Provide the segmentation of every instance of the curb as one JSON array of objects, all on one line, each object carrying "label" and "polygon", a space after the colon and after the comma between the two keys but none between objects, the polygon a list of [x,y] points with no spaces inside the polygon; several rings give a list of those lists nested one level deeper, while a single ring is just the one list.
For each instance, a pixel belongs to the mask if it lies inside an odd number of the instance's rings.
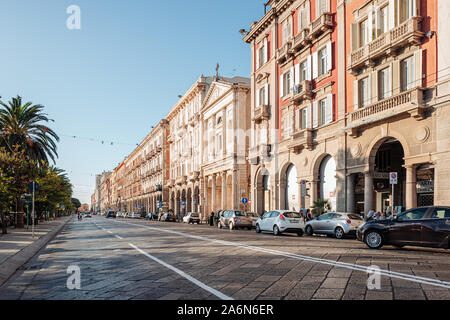
[{"label": "curb", "polygon": [[22,249],[15,254],[4,261],[0,266],[0,288],[23,266],[27,263],[43,248],[51,241],[56,237],[56,236],[72,218],[70,215],[66,220],[67,221],[62,222],[60,226],[38,239],[28,246]]}]

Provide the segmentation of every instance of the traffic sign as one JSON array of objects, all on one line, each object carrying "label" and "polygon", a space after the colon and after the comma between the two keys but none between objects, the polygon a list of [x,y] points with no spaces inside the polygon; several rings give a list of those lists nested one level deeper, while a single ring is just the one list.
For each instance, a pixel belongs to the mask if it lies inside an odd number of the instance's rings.
[{"label": "traffic sign", "polygon": [[[30,182],[28,185],[28,190],[29,188],[30,192],[33,192],[33,188],[34,190],[35,191],[39,190],[39,184],[36,182]],[[34,189],[33,187],[34,185]]]},{"label": "traffic sign", "polygon": [[183,200],[181,203],[182,208],[183,207],[185,206],[185,202]]},{"label": "traffic sign", "polygon": [[390,184],[397,184],[398,182],[398,177],[397,172],[392,172],[389,174],[390,180]]},{"label": "traffic sign", "polygon": [[248,203],[248,199],[246,198],[242,198],[242,202],[243,204],[247,204]]},{"label": "traffic sign", "polygon": [[306,196],[306,180],[302,180],[301,183],[301,196],[304,197]]}]

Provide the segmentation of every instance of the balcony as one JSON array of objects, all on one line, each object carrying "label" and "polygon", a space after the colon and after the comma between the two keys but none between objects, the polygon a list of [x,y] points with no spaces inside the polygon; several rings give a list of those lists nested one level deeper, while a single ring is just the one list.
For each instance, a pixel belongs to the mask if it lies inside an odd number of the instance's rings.
[{"label": "balcony", "polygon": [[189,180],[190,181],[192,181],[193,182],[197,180],[200,174],[200,172],[198,171],[192,171],[191,173],[190,171]]},{"label": "balcony", "polygon": [[311,129],[299,129],[294,132],[291,136],[291,141],[288,146],[295,154],[300,154],[301,150],[305,148],[309,150],[312,150],[313,146],[313,130]]},{"label": "balcony", "polygon": [[272,145],[268,144],[260,144],[256,146],[249,149],[249,160],[251,164],[259,164],[263,158],[264,159],[265,159],[269,157],[272,150]]},{"label": "balcony", "polygon": [[296,89],[292,98],[292,102],[299,103],[303,100],[310,100],[313,98],[312,83],[312,82],[308,80],[305,80],[298,84]]},{"label": "balcony", "polygon": [[176,179],[175,183],[178,185],[182,185],[186,183],[187,180],[187,176],[185,175],[183,176],[182,176]]},{"label": "balcony", "polygon": [[311,23],[310,34],[309,32],[309,37],[311,40],[316,38],[324,32],[333,28],[333,17],[332,13],[327,12],[325,13],[324,13],[319,17]]},{"label": "balcony", "polygon": [[311,43],[309,36],[309,28],[306,28],[302,30],[294,37],[292,49],[297,52],[298,51],[300,51]]},{"label": "balcony", "polygon": [[276,51],[277,62],[280,64],[282,64],[288,60],[292,55],[292,40],[289,40]]},{"label": "balcony", "polygon": [[175,179],[169,179],[167,183],[168,188],[169,187],[173,187],[175,184]]},{"label": "balcony", "polygon": [[348,58],[348,69],[350,73],[357,74],[360,69],[366,66],[372,66],[375,60],[391,55],[395,55],[398,49],[408,44],[420,45],[424,34],[421,30],[421,17],[413,17],[389,31],[379,36],[374,40],[360,48],[352,51]]},{"label": "balcony", "polygon": [[253,111],[253,116],[252,120],[256,122],[257,123],[261,123],[262,120],[268,120],[269,118],[269,106],[267,105],[262,105],[260,106],[255,108],[254,113]]},{"label": "balcony", "polygon": [[423,102],[423,88],[416,88],[406,91],[372,104],[361,109],[355,110],[349,114],[349,125],[347,129],[352,129],[351,135],[355,136],[359,127],[375,122],[407,113],[419,120],[423,119],[425,108],[426,108]]}]

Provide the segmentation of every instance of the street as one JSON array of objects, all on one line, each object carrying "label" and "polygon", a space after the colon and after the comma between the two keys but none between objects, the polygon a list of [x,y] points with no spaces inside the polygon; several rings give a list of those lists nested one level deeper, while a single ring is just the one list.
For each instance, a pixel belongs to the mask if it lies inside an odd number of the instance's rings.
[{"label": "street", "polygon": [[[219,229],[204,225],[193,225],[148,221],[137,219],[107,219],[101,215],[79,221],[74,216],[59,234],[28,263],[0,288],[0,298],[5,299],[27,299],[62,300],[82,299],[149,300],[196,300],[213,299],[268,300],[291,299],[298,300],[321,299],[367,300],[394,299],[450,299],[450,256],[448,250],[406,247],[402,249],[387,246],[380,250],[369,250],[364,243],[351,239],[338,240],[330,237],[285,235],[277,237],[267,233],[258,234],[254,231]],[[67,271],[70,266],[78,266],[80,270],[80,289],[69,290],[66,283],[70,275]],[[381,280],[378,288],[368,289],[369,266],[380,268]]]}]

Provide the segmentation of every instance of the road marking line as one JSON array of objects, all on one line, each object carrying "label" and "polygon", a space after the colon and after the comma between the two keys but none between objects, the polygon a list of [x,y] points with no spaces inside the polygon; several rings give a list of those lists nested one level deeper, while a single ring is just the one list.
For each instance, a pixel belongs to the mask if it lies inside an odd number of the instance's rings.
[{"label": "road marking line", "polygon": [[234,300],[234,299],[214,289],[194,278],[190,276],[182,271],[147,253],[131,243],[128,243],[129,245],[142,254],[171,270],[190,281],[196,285],[207,291],[211,293],[217,297],[223,300]]},{"label": "road marking line", "polygon": [[118,235],[115,235],[115,237],[119,239],[124,239]]},{"label": "road marking line", "polygon": [[[169,233],[200,240],[222,244],[228,246],[232,246],[244,248],[255,251],[263,252],[271,254],[283,256],[295,259],[324,264],[359,271],[370,274],[374,272],[369,266],[365,266],[341,262],[319,258],[301,255],[270,249],[236,243],[228,241],[220,240],[193,235],[176,231],[141,225],[120,221],[120,223],[141,227],[153,230]],[[388,277],[401,279],[414,282],[450,289],[450,282],[440,280],[417,276],[381,269],[380,274]]]}]

